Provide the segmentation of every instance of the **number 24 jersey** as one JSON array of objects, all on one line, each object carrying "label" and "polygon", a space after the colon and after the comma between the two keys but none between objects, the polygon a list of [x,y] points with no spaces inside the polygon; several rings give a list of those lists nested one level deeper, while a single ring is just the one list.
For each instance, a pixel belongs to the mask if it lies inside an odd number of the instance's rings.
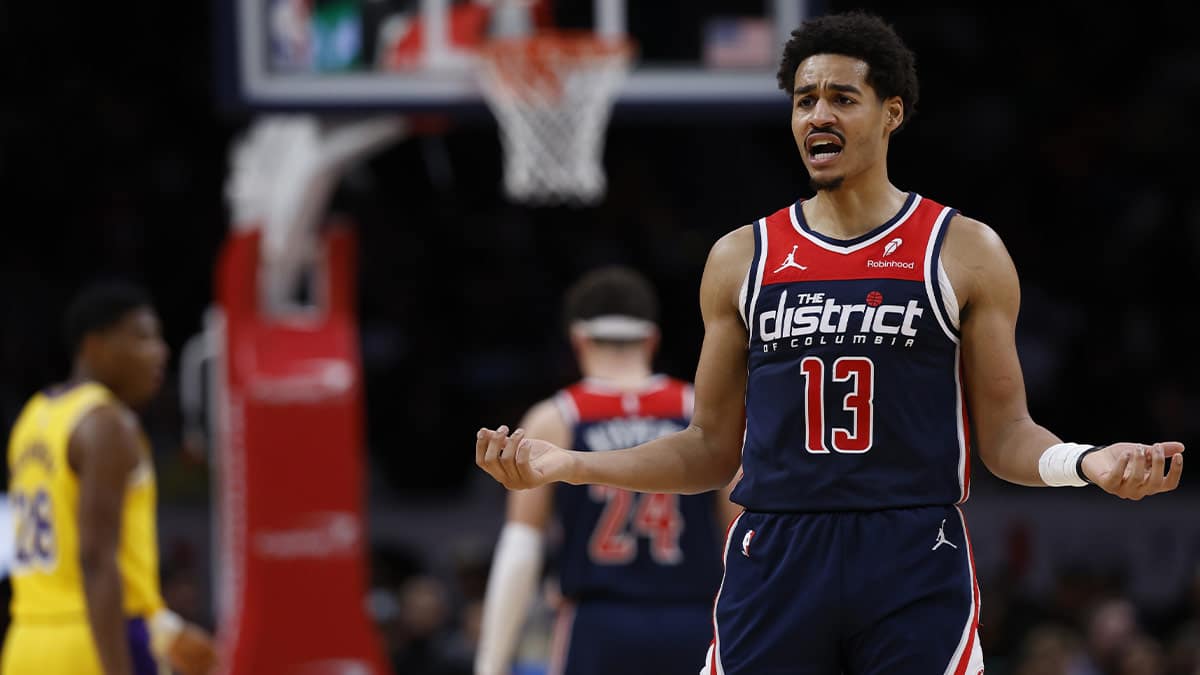
[{"label": "number 24 jersey", "polygon": [[[563,535],[558,557],[562,594],[576,600],[608,600],[669,603],[711,602],[721,578],[720,538],[724,533],[717,523],[716,492],[692,495],[638,493],[604,486],[559,484],[556,488],[555,504]],[[639,392],[624,392],[607,387],[601,381],[585,380],[558,393],[555,400],[573,432],[573,448],[580,451],[603,452],[637,445],[686,428],[691,418],[693,395],[690,384],[663,376],[656,376]]]}]

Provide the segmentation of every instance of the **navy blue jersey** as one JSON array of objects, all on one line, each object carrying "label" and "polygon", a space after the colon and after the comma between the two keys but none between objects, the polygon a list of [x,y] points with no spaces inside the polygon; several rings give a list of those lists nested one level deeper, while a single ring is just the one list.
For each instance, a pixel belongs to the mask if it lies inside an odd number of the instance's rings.
[{"label": "navy blue jersey", "polygon": [[[559,558],[562,593],[576,600],[610,599],[654,603],[697,602],[711,604],[721,577],[721,538],[725,532],[716,524],[716,493],[689,495],[639,493],[603,486],[558,484],[554,501],[564,536]],[[645,390],[633,393],[605,388],[603,384],[587,380],[562,391],[555,397],[565,418],[573,429],[573,448],[581,451],[600,452],[633,446],[687,428],[692,411],[692,388],[687,383],[657,375]]]},{"label": "navy blue jersey", "polygon": [[957,302],[938,260],[945,231],[954,211],[913,193],[895,217],[866,234],[850,240],[836,240],[813,231],[806,222],[799,202],[755,224],[755,251],[741,309],[750,335],[743,474],[732,499],[752,511],[784,512],[865,510],[959,503],[967,498],[969,482],[969,436],[960,363]]}]

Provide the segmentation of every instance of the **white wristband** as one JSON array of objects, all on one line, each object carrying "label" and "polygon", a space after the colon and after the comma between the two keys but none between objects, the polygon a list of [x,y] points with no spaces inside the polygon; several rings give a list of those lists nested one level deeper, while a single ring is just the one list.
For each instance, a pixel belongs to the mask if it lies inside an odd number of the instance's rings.
[{"label": "white wristband", "polygon": [[181,617],[168,609],[164,608],[152,615],[147,622],[147,627],[150,638],[150,646],[152,654],[159,659],[165,659],[171,645],[183,629],[184,623]]},{"label": "white wristband", "polygon": [[1058,487],[1063,486],[1082,487],[1088,484],[1079,474],[1077,468],[1080,457],[1095,446],[1073,443],[1058,443],[1047,448],[1040,457],[1038,469],[1040,477],[1047,486]]}]

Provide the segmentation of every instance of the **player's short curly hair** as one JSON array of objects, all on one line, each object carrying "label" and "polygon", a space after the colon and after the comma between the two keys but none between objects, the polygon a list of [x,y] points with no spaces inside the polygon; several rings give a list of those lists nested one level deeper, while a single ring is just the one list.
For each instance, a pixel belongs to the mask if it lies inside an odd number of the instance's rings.
[{"label": "player's short curly hair", "polygon": [[861,60],[868,65],[866,80],[882,100],[895,96],[901,97],[905,114],[898,131],[916,114],[919,88],[914,55],[891,26],[878,16],[859,11],[845,13],[825,15],[808,20],[791,33],[791,37],[785,46],[777,77],[780,88],[790,96],[794,89],[796,69],[805,59],[816,54],[838,54]]},{"label": "player's short curly hair", "polygon": [[563,307],[563,315],[568,325],[575,321],[586,320],[605,315],[618,315],[657,323],[659,319],[659,303],[653,286],[645,276],[630,267],[616,265],[603,267],[590,271],[573,284],[566,292]]},{"label": "player's short curly hair", "polygon": [[104,281],[87,287],[76,295],[65,312],[63,320],[63,336],[70,355],[76,355],[87,335],[104,331],[114,326],[135,310],[153,307],[148,293],[140,287],[123,281]]}]

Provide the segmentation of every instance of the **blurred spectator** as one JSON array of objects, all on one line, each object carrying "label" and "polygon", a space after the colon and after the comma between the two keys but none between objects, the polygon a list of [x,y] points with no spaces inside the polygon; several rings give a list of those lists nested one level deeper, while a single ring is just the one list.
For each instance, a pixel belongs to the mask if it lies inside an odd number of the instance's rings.
[{"label": "blurred spectator", "polygon": [[1130,658],[1130,667],[1135,668],[1147,661],[1145,645],[1136,650],[1133,644],[1141,638],[1137,621],[1136,610],[1132,603],[1123,598],[1110,598],[1099,603],[1089,613],[1086,625],[1086,647],[1088,662],[1082,672],[1085,675],[1115,675],[1124,669],[1127,652],[1133,649],[1137,652]]},{"label": "blurred spectator", "polygon": [[198,565],[197,555],[191,544],[185,540],[178,539],[171,542],[161,563],[160,578],[162,594],[167,606],[186,619],[210,629],[215,628],[207,606],[207,590],[202,580],[201,570]]},{"label": "blurred spectator", "polygon": [[1166,659],[1162,646],[1155,640],[1145,635],[1136,635],[1131,637],[1125,645],[1118,650],[1115,670],[1111,671],[1115,675],[1163,675],[1166,671]]},{"label": "blurred spectator", "polygon": [[440,579],[427,575],[417,575],[404,582],[399,588],[396,621],[394,626],[392,663],[395,672],[410,675],[471,675],[470,659],[464,662],[446,630],[452,617],[448,591]]},{"label": "blurred spectator", "polygon": [[474,602],[481,601],[484,595],[491,562],[491,547],[481,541],[470,539],[457,542],[452,553],[453,567],[456,581],[463,605],[469,605]]},{"label": "blurred spectator", "polygon": [[207,615],[206,606],[207,597],[197,569],[193,564],[165,569],[162,575],[162,593],[167,606],[186,619],[210,629],[214,628],[211,618]]},{"label": "blurred spectator", "polygon": [[446,631],[440,645],[441,662],[443,670],[439,672],[468,674],[472,672],[473,662],[479,639],[482,616],[482,599],[476,599],[468,602],[461,608],[453,625]]},{"label": "blurred spectator", "polygon": [[[1041,624],[1031,630],[1024,639],[1018,663],[1011,672],[1015,675],[1081,675],[1080,663],[1084,656],[1077,635],[1069,629],[1056,624]],[[989,673],[995,671],[989,659]]]},{"label": "blurred spectator", "polygon": [[1185,625],[1200,622],[1200,562],[1197,562],[1188,586],[1180,592],[1178,602],[1172,605],[1159,615],[1154,624],[1157,631],[1164,634],[1173,634]]},{"label": "blurred spectator", "polygon": [[1010,672],[1014,662],[1020,658],[1024,641],[1031,626],[1037,626],[1046,613],[1045,609],[1032,600],[1022,589],[1010,567],[1005,567],[997,573],[981,577],[982,593],[986,606],[979,625],[979,634],[989,672]]},{"label": "blurred spectator", "polygon": [[1167,648],[1167,675],[1200,675],[1200,620],[1183,626],[1175,632]]},{"label": "blurred spectator", "polygon": [[1049,600],[1048,613],[1051,619],[1062,624],[1082,627],[1089,609],[1098,602],[1101,592],[1101,583],[1098,574],[1089,566],[1078,563],[1071,563],[1062,566],[1055,576],[1054,586]]}]

